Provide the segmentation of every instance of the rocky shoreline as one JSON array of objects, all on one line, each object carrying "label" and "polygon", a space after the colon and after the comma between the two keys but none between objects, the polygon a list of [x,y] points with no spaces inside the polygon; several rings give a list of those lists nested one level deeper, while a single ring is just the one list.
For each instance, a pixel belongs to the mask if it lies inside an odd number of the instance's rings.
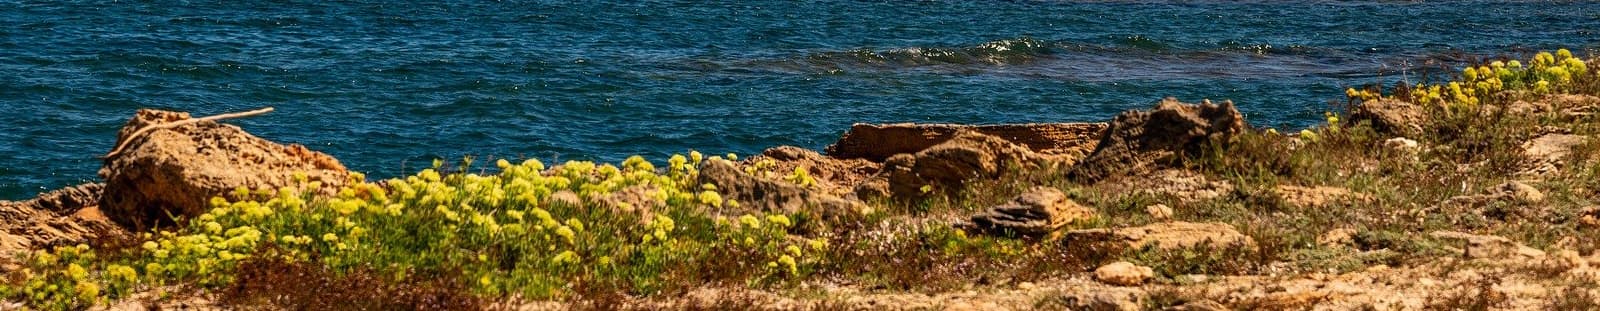
[{"label": "rocky shoreline", "polygon": [[[1582,284],[1600,284],[1600,253],[1594,252],[1600,208],[1576,205],[1599,199],[1578,174],[1594,165],[1592,111],[1600,111],[1600,98],[1584,95],[1562,95],[1500,107],[1500,111],[1540,120],[1511,162],[1518,178],[1473,181],[1499,185],[1480,189],[1440,190],[1455,195],[1417,207],[1426,198],[1348,188],[1349,182],[1277,183],[1304,176],[1260,178],[1219,174],[1207,167],[1232,164],[1223,148],[1256,145],[1283,146],[1282,152],[1339,146],[1315,147],[1342,134],[1342,142],[1370,142],[1353,152],[1372,158],[1310,160],[1349,163],[1249,163],[1245,166],[1327,167],[1328,178],[1380,178],[1389,170],[1452,165],[1451,171],[1477,172],[1501,159],[1461,163],[1433,150],[1454,147],[1439,139],[1426,146],[1414,141],[1441,123],[1412,104],[1374,99],[1356,107],[1343,133],[1337,120],[1317,134],[1281,135],[1250,128],[1231,102],[1186,104],[1170,98],[1149,110],[1124,112],[1107,123],[1027,124],[976,126],[941,124],[858,124],[822,153],[795,147],[776,147],[742,160],[695,157],[699,181],[742,210],[848,218],[940,202],[979,208],[951,208],[929,212],[893,212],[889,215],[961,229],[960,234],[1019,240],[1033,248],[1051,244],[1095,254],[1140,254],[1077,271],[1056,271],[1030,281],[975,279],[946,290],[892,290],[827,279],[807,280],[788,290],[710,284],[680,295],[612,297],[611,305],[589,300],[547,302],[506,299],[487,306],[510,309],[948,309],[952,310],[1051,309],[1132,310],[1154,308],[1181,310],[1270,309],[1417,309],[1484,302],[1497,309],[1545,309],[1566,296],[1580,301],[1600,296]],[[125,152],[106,159],[100,174],[104,181],[44,193],[34,200],[0,203],[0,251],[8,258],[55,246],[128,239],[154,228],[168,228],[215,207],[214,198],[310,183],[315,192],[333,195],[354,178],[335,158],[297,145],[282,145],[253,136],[238,127],[209,121],[129,136],[142,127],[191,118],[187,113],[140,110],[116,137],[129,143]],[[1155,256],[1255,256],[1286,247],[1300,249],[1229,272],[1226,257],[1199,270],[1129,263]],[[1547,213],[1523,225],[1576,228],[1541,237],[1538,248],[1490,232],[1519,213]],[[1485,216],[1488,226],[1457,219],[1443,231],[1403,232],[1383,228],[1406,217],[1429,218],[1442,212]],[[109,305],[112,310],[191,306],[228,308],[201,292],[179,299],[144,296]],[[600,198],[572,198],[596,206],[647,206],[651,188]],[[1297,236],[1314,236],[1314,241],[1296,241],[1248,224],[1270,223],[1274,217],[1307,222]],[[1309,218],[1321,209],[1346,209],[1364,205],[1381,206],[1373,214],[1350,212],[1353,219]],[[1308,271],[1296,260],[1320,262],[1320,257],[1352,258],[1354,266]],[[1554,195],[1534,186],[1569,177],[1579,179]],[[10,274],[23,268],[8,259],[0,261],[0,274]],[[1227,214],[1226,207],[1248,210],[1243,216]],[[1279,210],[1255,212],[1260,205]]]}]

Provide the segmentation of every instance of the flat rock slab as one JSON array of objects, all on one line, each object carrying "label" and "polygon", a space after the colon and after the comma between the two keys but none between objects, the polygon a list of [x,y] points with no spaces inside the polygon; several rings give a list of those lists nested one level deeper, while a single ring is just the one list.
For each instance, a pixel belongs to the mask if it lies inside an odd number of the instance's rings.
[{"label": "flat rock slab", "polygon": [[1171,250],[1191,248],[1204,245],[1220,248],[1229,247],[1240,247],[1255,248],[1255,243],[1253,239],[1238,232],[1233,226],[1223,223],[1195,223],[1174,221],[1129,228],[1109,228],[1074,230],[1065,233],[1061,242],[1070,245],[1087,246],[1098,249],[1140,249],[1148,246],[1163,250]]},{"label": "flat rock slab", "polygon": [[1533,139],[1523,144],[1524,170],[1519,174],[1526,175],[1548,175],[1559,171],[1566,166],[1566,159],[1574,148],[1580,147],[1589,142],[1589,136],[1564,134],[1548,134]]},{"label": "flat rock slab", "polygon": [[1451,231],[1435,231],[1428,235],[1438,239],[1459,243],[1462,247],[1464,257],[1475,259],[1486,259],[1505,258],[1516,259],[1539,258],[1545,256],[1545,252],[1515,242],[1507,238],[1497,236],[1472,234],[1468,233]]}]

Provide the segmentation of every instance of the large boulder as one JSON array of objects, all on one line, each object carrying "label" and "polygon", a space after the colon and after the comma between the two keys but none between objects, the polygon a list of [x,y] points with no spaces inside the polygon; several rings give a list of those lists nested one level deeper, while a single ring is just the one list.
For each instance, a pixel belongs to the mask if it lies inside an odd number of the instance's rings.
[{"label": "large boulder", "polygon": [[239,188],[256,189],[272,189],[296,185],[294,175],[301,172],[312,182],[320,182],[324,190],[336,189],[348,180],[348,172],[335,158],[296,144],[282,145],[252,135],[235,126],[208,121],[152,130],[136,137],[131,137],[143,127],[189,119],[188,113],[154,110],[141,110],[120,130],[117,139],[127,145],[121,151],[105,159],[99,174],[106,182],[102,210],[108,218],[120,224],[139,230],[170,221],[169,216],[184,217],[202,214],[209,208],[209,200]]},{"label": "large boulder", "polygon": [[1424,107],[1405,101],[1390,99],[1378,99],[1364,102],[1354,107],[1351,112],[1350,119],[1355,122],[1366,121],[1377,131],[1396,136],[1411,137],[1420,137],[1423,131],[1422,125],[1426,123],[1429,119]]},{"label": "large boulder", "polygon": [[1244,131],[1246,126],[1243,117],[1229,100],[1218,105],[1205,101],[1198,105],[1181,103],[1173,98],[1167,98],[1150,111],[1129,111],[1118,115],[1104,132],[1095,150],[1069,171],[1068,176],[1079,181],[1092,183],[1117,174],[1149,172],[1169,165],[1180,159],[1183,154],[1198,154],[1209,141],[1224,140]]},{"label": "large boulder", "polygon": [[886,160],[878,174],[856,188],[856,194],[863,199],[888,197],[901,199],[921,197],[935,190],[943,192],[959,189],[970,179],[997,179],[1012,170],[1027,170],[1045,168],[1055,163],[1021,146],[1000,138],[971,131],[961,131],[949,140],[913,154],[896,155]]},{"label": "large boulder", "polygon": [[897,154],[913,154],[943,143],[956,137],[958,132],[969,131],[997,137],[1024,146],[1032,151],[1043,155],[1064,157],[1068,160],[1075,160],[1087,154],[1099,140],[1099,135],[1107,126],[1103,123],[1058,123],[979,125],[923,124],[902,123],[898,124],[856,124],[835,143],[827,147],[826,151],[829,156],[842,159],[864,159],[880,163]]},{"label": "large boulder", "polygon": [[1020,195],[1009,202],[988,209],[978,214],[971,216],[969,222],[958,223],[957,227],[981,233],[1006,235],[1011,234],[1034,237],[1050,234],[1061,227],[1076,221],[1094,217],[1094,211],[1071,200],[1061,191],[1051,187],[1040,186]]},{"label": "large boulder", "polygon": [[827,214],[842,212],[861,212],[866,206],[860,202],[828,194],[822,191],[818,191],[787,181],[748,174],[740,169],[731,161],[720,159],[709,159],[702,164],[699,174],[700,182],[714,185],[725,199],[737,200],[742,208],[748,208],[762,211],[791,213],[804,210],[815,210]]}]

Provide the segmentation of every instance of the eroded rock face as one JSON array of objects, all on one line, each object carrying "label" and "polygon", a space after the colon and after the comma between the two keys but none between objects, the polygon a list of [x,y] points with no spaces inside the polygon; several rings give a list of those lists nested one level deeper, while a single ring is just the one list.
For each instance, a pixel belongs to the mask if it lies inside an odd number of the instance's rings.
[{"label": "eroded rock face", "polygon": [[1081,244],[1100,249],[1138,249],[1149,246],[1165,250],[1191,248],[1203,245],[1209,245],[1218,249],[1230,247],[1238,247],[1255,248],[1254,239],[1240,233],[1233,226],[1223,223],[1193,223],[1176,221],[1153,224],[1141,227],[1088,229],[1068,231],[1063,238],[1063,243],[1070,245]]},{"label": "eroded rock face", "polygon": [[0,256],[8,257],[18,251],[24,251],[52,245],[65,245],[81,243],[94,238],[127,233],[106,220],[97,207],[100,201],[103,184],[92,183],[69,187],[41,194],[37,198],[25,201],[0,201]]},{"label": "eroded rock face", "polygon": [[856,188],[856,195],[864,199],[889,197],[902,199],[920,197],[934,191],[949,191],[958,189],[968,181],[975,179],[999,179],[1011,169],[1025,170],[1049,167],[1053,162],[1021,146],[999,138],[971,131],[962,131],[948,141],[913,154],[896,155],[886,160],[878,174]]},{"label": "eroded rock face", "polygon": [[763,211],[779,211],[789,213],[805,210],[819,210],[825,214],[841,212],[858,212],[864,209],[864,204],[818,191],[814,191],[786,181],[770,179],[749,175],[737,168],[733,162],[719,159],[711,159],[702,164],[700,175],[701,182],[714,185],[725,199],[736,199],[743,208],[751,208]]},{"label": "eroded rock face", "polygon": [[1162,168],[1174,162],[1178,154],[1198,154],[1207,142],[1227,139],[1245,130],[1245,122],[1230,100],[1218,105],[1205,101],[1198,105],[1184,104],[1172,98],[1167,98],[1150,111],[1130,111],[1120,114],[1109,124],[1095,150],[1069,171],[1068,176],[1082,182],[1093,183],[1113,175],[1142,173]]},{"label": "eroded rock face", "polygon": [[1103,123],[1053,123],[1031,124],[978,125],[929,124],[902,123],[898,124],[856,124],[834,144],[826,148],[828,156],[841,159],[864,159],[875,162],[882,162],[897,154],[913,154],[953,139],[960,131],[971,131],[997,137],[1024,146],[1034,152],[1045,155],[1080,158],[1094,148],[1099,139],[1099,135],[1107,125]]},{"label": "eroded rock face", "polygon": [[1095,217],[1094,211],[1073,201],[1060,191],[1050,187],[1036,187],[1005,204],[992,207],[976,215],[971,216],[969,222],[958,224],[958,226],[980,233],[991,234],[1015,234],[1023,236],[1040,236],[1048,234],[1074,221]]},{"label": "eroded rock face", "polygon": [[780,146],[767,149],[760,155],[750,158],[746,163],[756,163],[768,158],[777,165],[772,169],[777,174],[788,174],[799,168],[806,171],[816,181],[818,190],[837,196],[844,196],[851,193],[856,186],[864,182],[879,171],[882,165],[863,159],[842,159],[827,157],[811,150],[792,146]]},{"label": "eroded rock face", "polygon": [[1404,101],[1388,99],[1383,99],[1364,102],[1353,108],[1351,114],[1351,121],[1368,121],[1375,130],[1397,136],[1412,137],[1419,137],[1423,131],[1421,125],[1429,121],[1423,107]]},{"label": "eroded rock face", "polygon": [[294,144],[283,145],[253,136],[237,127],[208,121],[171,128],[153,130],[139,137],[128,137],[141,127],[187,119],[188,113],[141,109],[119,132],[118,141],[129,140],[124,151],[105,160],[99,174],[106,182],[102,209],[108,218],[120,224],[139,230],[170,220],[167,215],[183,217],[199,215],[207,210],[210,198],[223,195],[239,187],[255,189],[295,186],[293,175],[297,172],[306,174],[310,181],[321,182],[325,189],[335,189],[348,180],[348,171],[333,157]]}]

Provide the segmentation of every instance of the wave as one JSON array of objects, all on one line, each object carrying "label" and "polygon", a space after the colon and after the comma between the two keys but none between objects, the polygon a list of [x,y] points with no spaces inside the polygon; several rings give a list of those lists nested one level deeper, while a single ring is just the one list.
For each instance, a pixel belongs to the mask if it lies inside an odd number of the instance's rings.
[{"label": "wave", "polygon": [[844,51],[814,53],[804,58],[809,62],[819,64],[861,65],[874,66],[917,66],[951,64],[1016,64],[1029,62],[1053,54],[1053,44],[1045,41],[1025,37],[986,42],[975,46],[963,47],[909,47],[877,51],[867,48]]},{"label": "wave", "polygon": [[1106,37],[1096,42],[1043,40],[1030,37],[1022,37],[989,41],[969,46],[947,47],[909,47],[880,50],[869,48],[861,48],[843,51],[831,51],[815,52],[780,62],[825,70],[863,68],[907,68],[937,66],[996,66],[1027,65],[1063,59],[1106,58],[1149,58],[1153,57],[1211,59],[1230,55],[1327,57],[1338,52],[1323,48],[1294,44],[1248,43],[1237,41],[1227,41],[1219,43],[1187,43],[1166,41],[1143,35],[1116,35]]}]

